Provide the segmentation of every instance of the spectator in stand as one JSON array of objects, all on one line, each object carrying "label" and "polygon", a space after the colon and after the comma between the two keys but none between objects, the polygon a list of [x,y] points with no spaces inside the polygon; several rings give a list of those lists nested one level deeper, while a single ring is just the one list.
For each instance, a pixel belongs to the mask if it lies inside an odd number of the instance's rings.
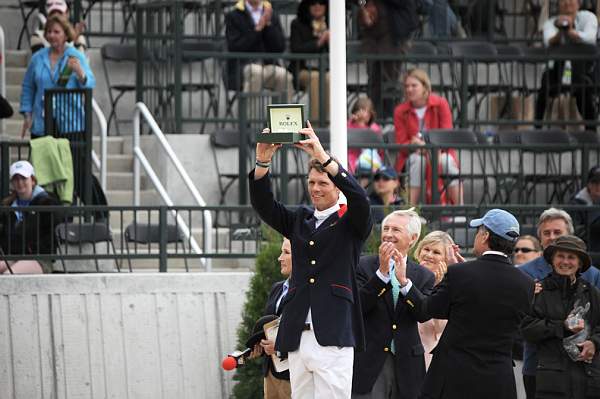
[{"label": "spectator in stand", "polygon": [[[228,51],[234,52],[282,53],[285,49],[285,39],[278,14],[274,11],[270,2],[261,0],[240,0],[235,5],[233,10],[226,14],[225,20],[226,30],[226,36]],[[230,59],[227,64],[227,89],[237,91],[241,89],[245,92],[259,92],[264,89],[272,90],[290,95],[293,89],[292,76],[278,61],[271,58],[263,60],[257,59],[252,60],[246,59]]]},{"label": "spectator in stand", "polygon": [[[50,212],[29,212],[21,210],[16,210],[11,212],[6,212],[0,215],[0,254],[23,255],[29,255],[50,254],[54,253],[53,238],[55,224],[59,222],[58,217]],[[16,207],[60,205],[60,202],[36,183],[35,173],[32,165],[26,161],[17,161],[11,165],[9,175],[13,192],[1,201],[0,206],[9,207]],[[52,273],[52,267],[51,260],[20,260],[9,264],[0,257],[0,274],[5,273],[25,274],[34,273]]]},{"label": "spectator in stand", "polygon": [[[535,112],[535,119],[539,121],[543,120],[546,110],[549,97],[554,97],[560,94],[561,89],[570,89],[574,96],[580,113],[585,120],[595,120],[597,116],[594,103],[593,72],[595,63],[589,60],[554,61],[548,70],[543,73],[541,87],[537,98]],[[592,13],[585,10],[580,10],[580,0],[558,0],[559,15],[548,19],[543,26],[543,40],[545,47],[550,48],[568,44],[579,44],[595,46],[598,32],[598,18]],[[596,126],[592,125],[589,130],[595,130]]]},{"label": "spectator in stand", "polygon": [[[447,101],[442,97],[432,93],[431,82],[426,72],[420,69],[410,69],[404,79],[406,101],[396,107],[394,114],[394,121],[397,144],[408,144],[425,145],[423,133],[430,129],[449,129],[453,128],[451,111]],[[426,150],[417,150],[409,155],[407,151],[400,151],[395,169],[400,172],[406,167],[409,173],[409,203],[415,205],[419,203],[422,189],[422,182],[426,183],[426,193],[425,203],[431,203],[432,172],[429,156]],[[441,194],[440,200],[441,204],[449,203],[455,205],[463,205],[463,186],[458,178],[452,180],[444,192],[443,180],[439,179],[436,183]],[[441,150],[438,155],[439,173],[446,175],[459,175],[459,170],[455,150]]]},{"label": "spectator in stand", "polygon": [[373,190],[368,197],[370,202],[373,221],[376,224],[380,224],[384,218],[384,210],[372,207],[374,206],[398,206],[405,205],[405,201],[399,194],[400,183],[396,172],[391,166],[384,166],[377,170],[374,176],[374,181]]},{"label": "spectator in stand", "polygon": [[[350,129],[369,129],[381,135],[382,131],[381,126],[375,122],[376,114],[372,101],[367,97],[361,97],[355,101],[351,110],[351,115],[346,126]],[[348,148],[348,163],[349,171],[353,173],[359,169],[363,172],[368,172],[369,178],[373,171],[375,171],[382,166],[382,154],[374,149]]]},{"label": "spectator in stand", "polygon": [[[302,0],[298,7],[297,16],[291,23],[290,50],[294,53],[329,53],[329,40],[330,34],[327,23],[328,17],[328,0]],[[319,61],[315,59],[310,60],[291,60],[290,69],[293,74],[295,87],[309,91],[309,102],[310,108],[309,117],[311,121],[319,121],[320,91],[321,84],[323,85],[324,112],[325,111],[323,123],[328,119],[329,111],[329,72],[325,72],[325,76],[320,76]],[[325,83],[320,83],[323,78]]]},{"label": "spectator in stand", "polygon": [[[569,214],[563,210],[554,208],[549,208],[540,215],[537,226],[538,235],[543,249],[545,250],[558,238],[567,235],[573,235],[574,231],[572,220]],[[527,399],[534,399],[536,390],[536,370],[538,363],[536,350],[535,346],[525,342],[523,357],[523,378]],[[547,277],[552,271],[552,265],[543,257],[539,257],[519,267],[521,271],[537,281],[540,281]],[[595,287],[600,288],[600,271],[593,266],[582,272],[582,278]]]},{"label": "spectator in stand", "polygon": [[[61,16],[67,20],[69,20],[70,14],[69,6],[65,0],[46,0],[45,11],[45,17],[40,14],[41,24],[40,28],[34,31],[30,38],[30,45],[32,54],[45,47],[50,47],[50,43],[45,39],[45,30],[46,18],[55,15]],[[73,46],[83,54],[87,48],[87,44],[83,33],[85,26],[83,22],[77,22],[74,26],[74,38],[67,43]]]},{"label": "spectator in stand", "polygon": [[595,166],[589,170],[586,187],[580,190],[569,203],[573,205],[585,205],[589,207],[587,211],[573,212],[573,217],[577,235],[588,243],[589,250],[594,253],[600,252],[600,166]]},{"label": "spectator in stand", "polygon": [[[366,54],[393,56],[406,54],[411,45],[411,36],[418,27],[419,23],[415,0],[356,0],[360,7],[358,18],[361,29],[362,41],[362,51]],[[393,110],[393,98],[388,98],[390,92],[394,93],[398,91],[397,85],[401,70],[401,63],[396,60],[370,60],[367,65],[368,71],[368,94],[375,104],[375,108],[380,115],[390,115]]]},{"label": "spectator in stand", "polygon": [[[450,235],[442,231],[432,231],[423,238],[419,243],[415,251],[415,257],[420,265],[431,271],[435,276],[434,287],[439,284],[446,274],[448,266],[457,263],[464,262],[464,258],[460,254],[458,245],[456,245]],[[437,345],[446,325],[447,321],[440,319],[432,319],[418,324],[419,334],[423,345],[425,349],[425,359],[426,367],[428,370],[432,357],[432,352]]]},{"label": "spectator in stand", "polygon": [[6,98],[1,95],[0,96],[0,119],[10,118],[13,114],[13,109],[9,102],[8,102]]},{"label": "spectator in stand", "polygon": [[[68,41],[73,41],[74,35],[73,29],[69,22],[61,16],[53,15],[48,18],[45,28],[45,37],[51,46],[40,50],[32,56],[23,80],[20,107],[20,112],[24,117],[24,123],[20,137],[24,137],[29,130],[32,138],[37,138],[45,135],[44,118],[44,90],[61,87],[72,88],[95,88],[95,78],[84,55],[71,46],[66,45]],[[58,117],[59,130],[63,133],[82,130],[83,118],[77,118],[70,114],[68,120],[60,115]],[[75,101],[69,98],[74,108],[78,109],[78,114],[83,114],[83,105],[81,101]]]},{"label": "spectator in stand", "polygon": [[541,245],[539,241],[536,237],[529,235],[520,236],[515,245],[513,259],[513,263],[515,266],[519,266],[539,257],[542,255],[542,249]]},{"label": "spectator in stand", "polygon": [[600,347],[600,291],[582,278],[582,274],[591,266],[591,260],[586,250],[585,243],[577,237],[569,235],[558,238],[544,250],[544,258],[552,267],[551,274],[541,282],[541,291],[535,295],[532,314],[523,319],[521,329],[524,339],[531,345],[536,345],[540,360],[536,373],[536,384],[535,399],[557,398],[588,399],[600,397],[600,357],[596,356]]}]

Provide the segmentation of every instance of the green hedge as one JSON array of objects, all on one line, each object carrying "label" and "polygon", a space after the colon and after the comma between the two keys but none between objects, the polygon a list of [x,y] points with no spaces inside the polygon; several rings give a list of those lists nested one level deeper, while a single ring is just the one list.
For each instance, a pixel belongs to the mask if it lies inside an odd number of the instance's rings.
[{"label": "green hedge", "polygon": [[[243,309],[242,322],[237,330],[238,344],[238,349],[245,349],[244,344],[251,334],[256,320],[262,316],[268,295],[273,284],[284,279],[280,272],[280,266],[277,259],[281,252],[282,237],[272,229],[264,228],[263,233],[265,240],[256,259],[255,273],[251,280],[246,302]],[[262,358],[248,361],[244,366],[237,369],[234,378],[237,382],[233,390],[233,398],[240,399],[263,399]]]}]

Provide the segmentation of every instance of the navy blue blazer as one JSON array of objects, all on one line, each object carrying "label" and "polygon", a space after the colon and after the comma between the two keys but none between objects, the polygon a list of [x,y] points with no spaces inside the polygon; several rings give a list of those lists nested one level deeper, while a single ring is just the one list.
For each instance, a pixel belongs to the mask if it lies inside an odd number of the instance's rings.
[{"label": "navy blue blazer", "polygon": [[[283,291],[283,285],[286,280],[282,280],[273,284],[267,300],[263,314],[266,315],[281,315],[283,307],[281,303],[278,309],[276,309],[277,301],[281,295]],[[263,375],[266,377],[269,370],[270,370],[273,376],[279,379],[283,379],[288,380],[290,379],[288,370],[281,372],[276,372],[272,362],[271,356],[265,355],[263,366]]]},{"label": "navy blue blazer", "polygon": [[417,311],[428,317],[449,320],[436,348],[421,391],[421,398],[470,399],[517,399],[512,363],[512,345],[523,317],[529,311],[533,298],[534,282],[515,267],[506,256],[487,254],[473,261],[450,266],[445,277],[436,287],[430,296],[425,296],[414,285],[404,299],[413,303]]},{"label": "navy blue blazer", "polygon": [[274,200],[269,174],[258,180],[254,180],[254,170],[249,175],[250,196],[252,205],[263,221],[289,239],[291,243],[293,266],[288,293],[282,301],[285,305],[276,342],[276,349],[282,352],[291,352],[298,348],[308,312],[310,307],[315,337],[321,346],[355,347],[359,351],[364,349],[364,332],[359,295],[354,272],[364,243],[370,233],[372,226],[369,204],[365,191],[349,173],[340,167],[338,175],[328,177],[346,196],[348,203],[346,212],[340,217],[340,212],[332,214],[315,231],[311,222],[315,210],[304,205],[293,210]]},{"label": "navy blue blazer", "polygon": [[[379,264],[379,256],[367,256],[361,258],[357,272],[357,279],[359,287],[366,334],[366,351],[355,354],[352,391],[361,395],[371,392],[374,384],[383,367],[390,350],[390,344],[393,338],[395,349],[395,375],[399,390],[398,399],[416,399],[425,375],[424,349],[419,335],[417,322],[423,322],[427,320],[414,311],[414,308],[408,305],[400,293],[396,306],[394,308],[391,283],[385,284],[376,274]],[[411,281],[423,293],[430,294],[436,278],[431,271],[409,260],[407,264],[407,274]]]}]

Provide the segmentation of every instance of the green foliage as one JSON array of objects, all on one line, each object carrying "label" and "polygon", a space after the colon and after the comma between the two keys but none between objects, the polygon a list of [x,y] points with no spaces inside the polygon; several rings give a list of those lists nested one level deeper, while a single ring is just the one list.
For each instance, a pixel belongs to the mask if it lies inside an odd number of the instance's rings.
[{"label": "green foliage", "polygon": [[[242,321],[237,330],[238,341],[237,345],[238,349],[245,349],[244,344],[252,332],[255,322],[262,316],[268,295],[273,284],[277,281],[282,280],[278,258],[281,251],[281,236],[272,229],[265,227],[262,232],[265,240],[256,259],[255,273],[251,280],[243,310]],[[263,399],[262,359],[249,360],[244,366],[237,369],[233,379],[237,382],[233,390],[233,398],[240,399]]]}]

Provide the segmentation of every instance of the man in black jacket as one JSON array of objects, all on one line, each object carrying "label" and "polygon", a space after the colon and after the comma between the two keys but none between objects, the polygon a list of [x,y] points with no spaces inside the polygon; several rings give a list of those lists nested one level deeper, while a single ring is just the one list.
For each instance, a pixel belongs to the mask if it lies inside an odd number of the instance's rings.
[{"label": "man in black jacket", "polygon": [[[361,258],[357,273],[367,341],[366,352],[356,353],[353,376],[352,399],[370,399],[383,398],[416,399],[425,375],[424,349],[420,339],[417,325],[417,321],[427,321],[416,314],[399,293],[398,282],[389,264],[393,256],[399,256],[406,259],[409,251],[418,240],[421,230],[420,216],[412,210],[400,210],[389,214],[382,222],[382,243],[379,249],[379,256],[368,256]],[[427,269],[407,259],[407,273],[414,285],[427,295],[431,292],[435,279],[434,274]]]},{"label": "man in black jacket", "polygon": [[515,241],[519,234],[519,224],[512,214],[500,209],[491,209],[483,218],[472,220],[469,226],[478,228],[474,241],[474,253],[480,257],[476,260],[452,266],[431,296],[425,297],[406,275],[406,263],[399,257],[395,258],[400,286],[407,303],[411,303],[422,316],[449,320],[434,353],[433,358],[421,391],[421,398],[468,399],[516,399],[516,387],[512,367],[511,348],[521,320],[530,310],[534,289],[534,282],[511,264],[510,257]]},{"label": "man in black jacket", "polygon": [[[271,2],[260,0],[240,0],[235,4],[234,9],[227,14],[225,19],[227,47],[229,52],[281,53],[285,50],[285,39],[279,17],[272,7]],[[289,96],[292,92],[292,75],[283,67],[279,65],[280,61],[274,58],[262,59],[242,59],[228,59],[227,68],[226,84],[228,89],[238,91],[243,88],[243,92],[259,92],[265,89],[285,93]]]},{"label": "man in black jacket", "polygon": [[[367,195],[355,179],[325,152],[309,122],[308,127],[298,131],[307,138],[294,145],[310,155],[308,186],[310,197],[315,209],[304,206],[291,210],[275,200],[270,185],[269,169],[273,155],[281,145],[258,143],[256,149],[256,169],[249,174],[251,203],[263,221],[291,240],[293,267],[288,292],[282,301],[285,306],[281,319],[275,349],[281,352],[288,352],[293,397],[336,398],[350,398],[354,348],[359,351],[364,350],[364,330],[355,272],[363,244],[371,231],[372,223]],[[340,190],[349,202],[343,206],[338,203]]]}]

